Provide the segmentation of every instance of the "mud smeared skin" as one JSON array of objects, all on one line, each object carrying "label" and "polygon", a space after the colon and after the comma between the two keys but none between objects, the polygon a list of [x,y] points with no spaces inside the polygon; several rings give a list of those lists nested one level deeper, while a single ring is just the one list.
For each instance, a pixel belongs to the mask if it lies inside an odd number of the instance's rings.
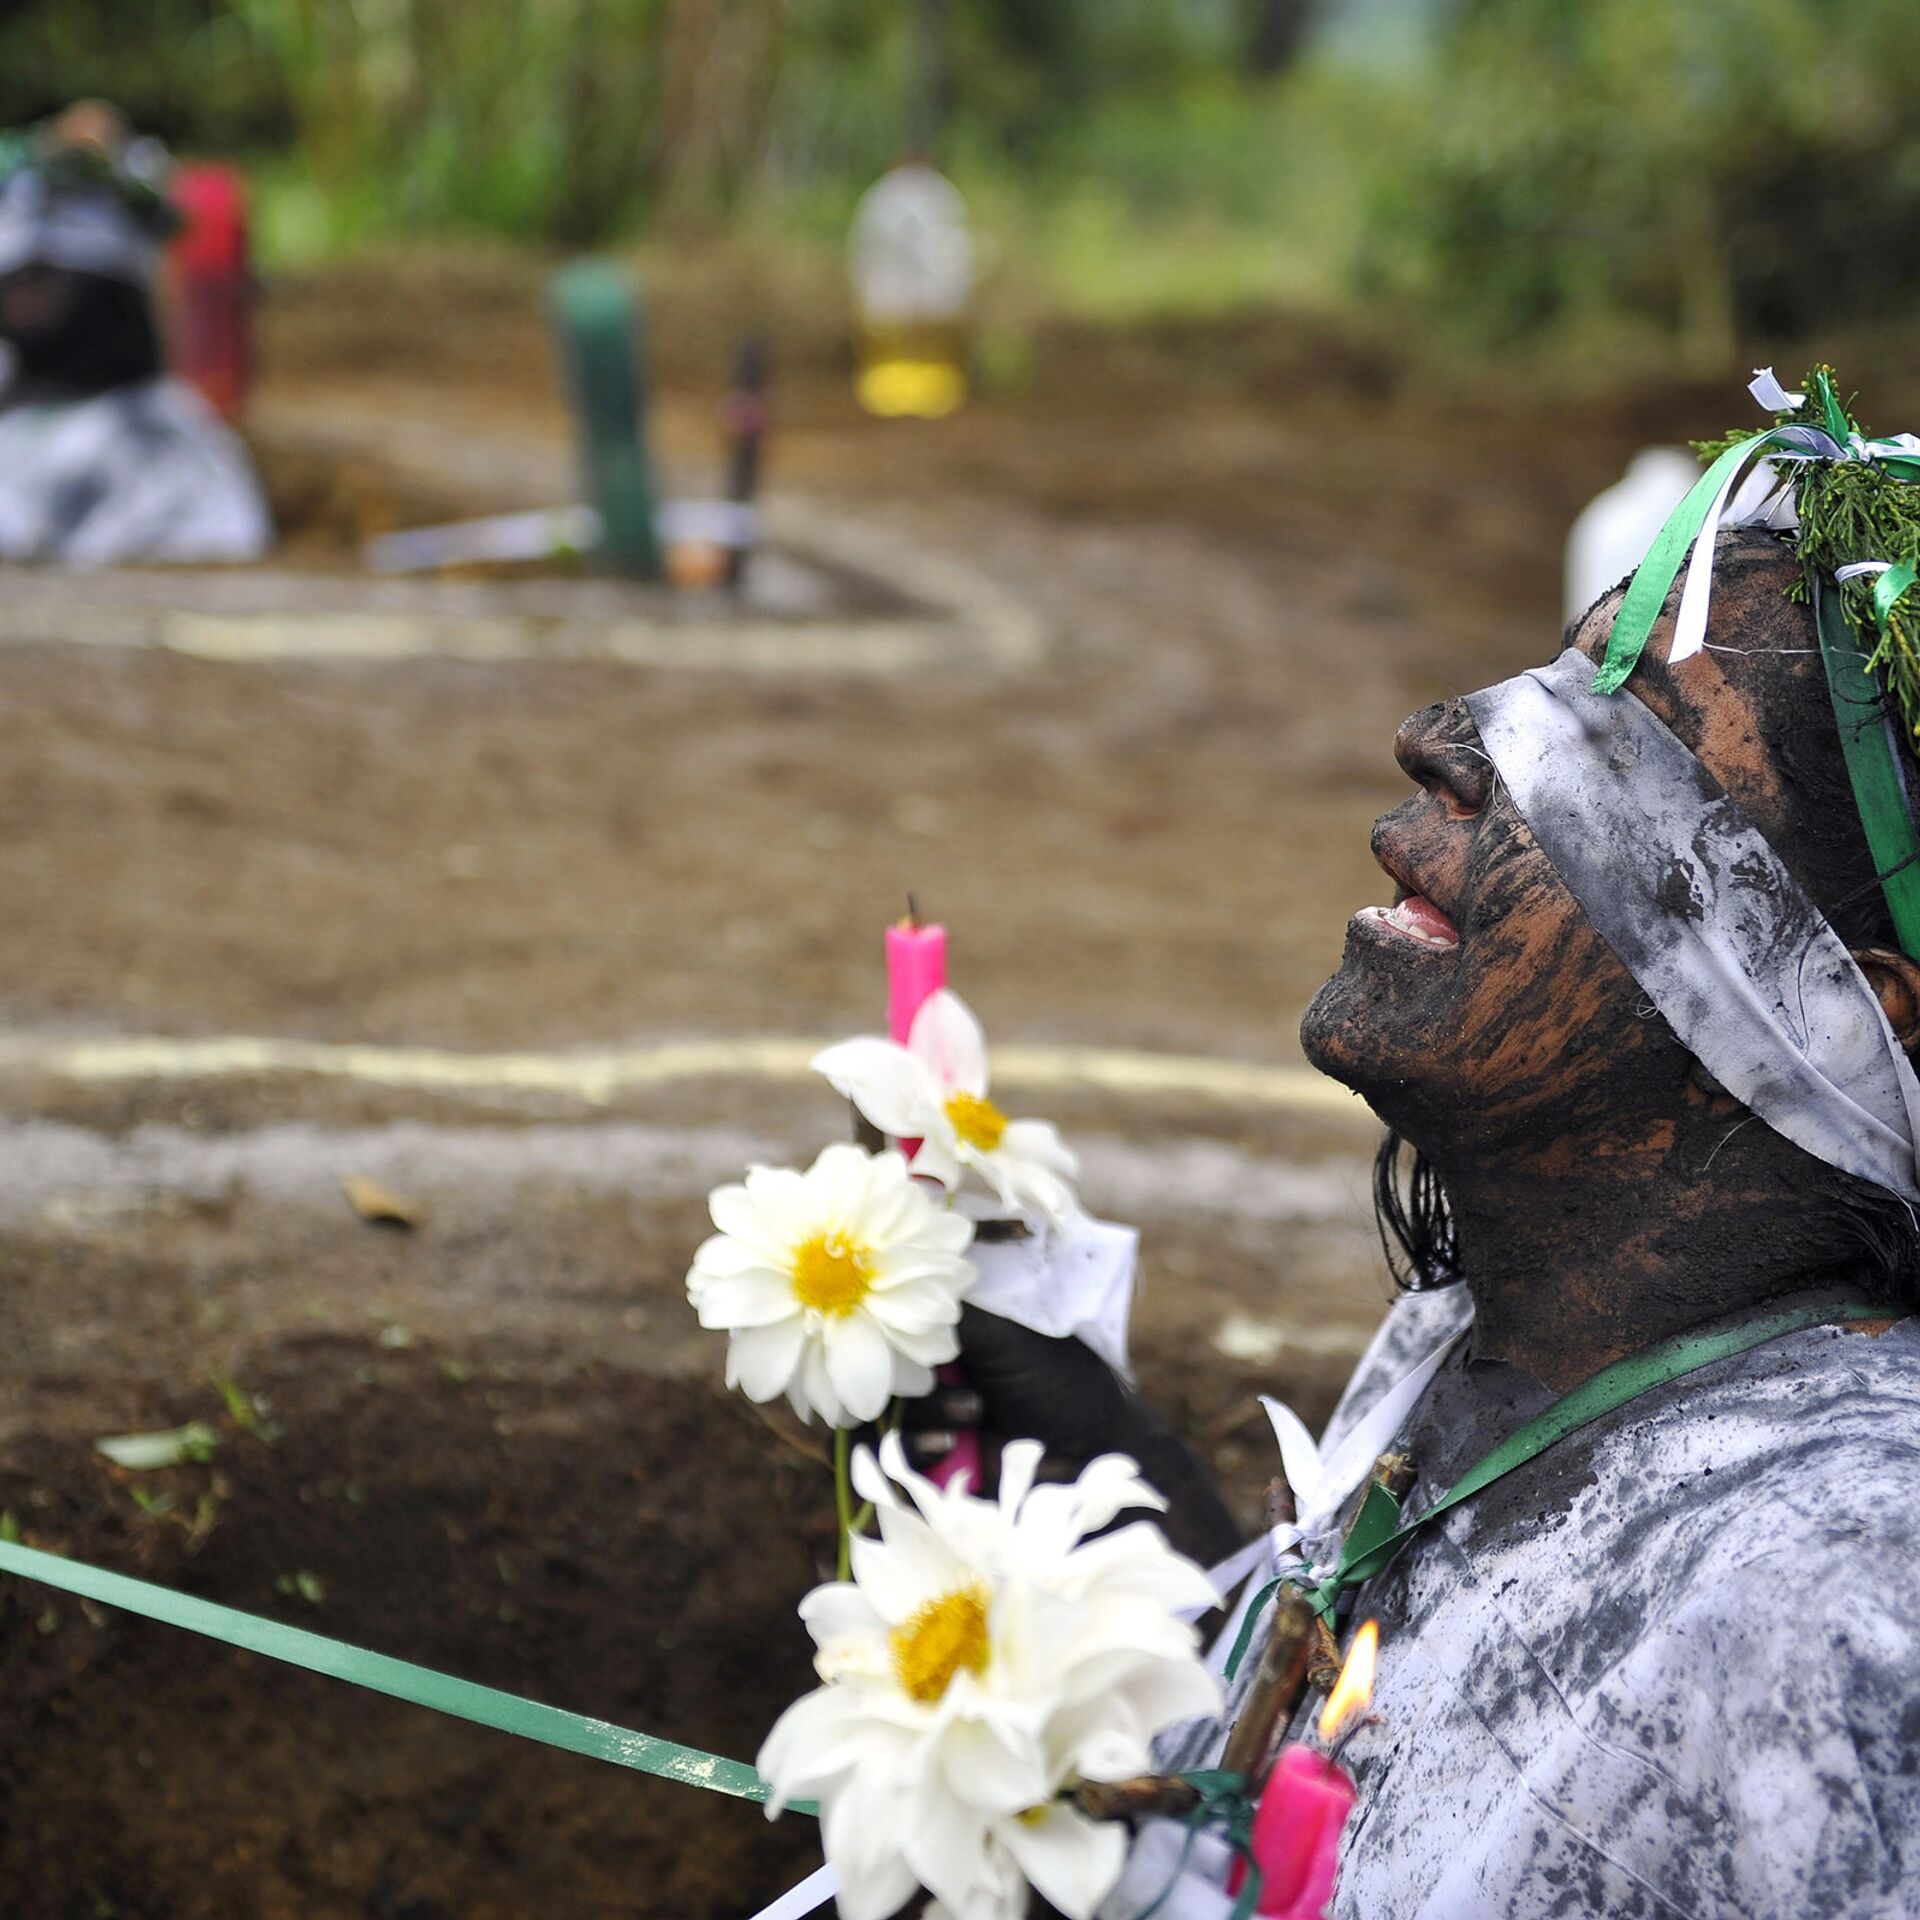
[{"label": "mud smeared skin", "polygon": [[[1849,1239],[1834,1220],[1819,1165],[1728,1101],[1704,1097],[1694,1062],[1567,890],[1492,775],[1464,702],[1452,701],[1409,719],[1395,742],[1396,757],[1422,790],[1375,827],[1375,855],[1400,884],[1429,895],[1459,930],[1459,949],[1443,954],[1353,926],[1341,969],[1314,1000],[1301,1031],[1311,1059],[1358,1090],[1441,1170],[1454,1206],[1465,1272],[1478,1309],[1475,1348],[1564,1389],[1621,1354],[1708,1317],[1791,1288],[1847,1260]],[[1781,597],[1795,563],[1776,540],[1750,534],[1724,536],[1707,651],[1670,676],[1650,658],[1663,651],[1664,621],[1626,697],[1643,697],[1745,810],[1816,900],[1829,901],[1866,871],[1858,824],[1803,805],[1810,755],[1839,753],[1808,614]],[[1585,617],[1574,643],[1598,657],[1617,601],[1611,596]]]}]

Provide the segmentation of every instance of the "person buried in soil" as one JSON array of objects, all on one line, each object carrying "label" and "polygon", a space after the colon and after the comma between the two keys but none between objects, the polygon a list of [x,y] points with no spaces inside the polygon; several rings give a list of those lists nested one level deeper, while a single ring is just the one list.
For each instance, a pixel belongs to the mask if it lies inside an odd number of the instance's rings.
[{"label": "person buried in soil", "polygon": [[[1341,1920],[1920,1913],[1920,1350],[1915,1081],[1906,1056],[1920,1036],[1920,966],[1900,948],[1856,811],[1810,609],[1787,597],[1800,561],[1772,532],[1719,534],[1704,647],[1669,665],[1670,600],[1625,688],[1605,700],[1591,688],[1622,595],[1597,603],[1554,666],[1415,715],[1394,747],[1417,792],[1376,826],[1373,847],[1399,904],[1361,911],[1302,1031],[1312,1061],[1362,1094],[1389,1127],[1378,1191],[1404,1292],[1344,1392],[1319,1457],[1367,1418],[1416,1463],[1410,1517],[1561,1394],[1685,1330],[1741,1332],[1805,1307],[1801,1326],[1641,1392],[1453,1508],[1340,1603],[1341,1633],[1365,1616],[1383,1628],[1374,1710],[1341,1753],[1358,1789],[1330,1911]],[[1158,1469],[1188,1550],[1217,1558],[1236,1536],[1163,1425],[1081,1350],[969,1312],[964,1328],[969,1408],[922,1402],[919,1425],[977,1412],[989,1434],[1034,1434],[1066,1462],[1117,1446]],[[1165,1920],[1227,1914],[1219,1873],[1165,1820],[1145,1825],[1105,1914]],[[1257,1660],[1246,1661],[1220,1723],[1183,1728],[1156,1751],[1168,1771],[1216,1764]],[[1323,1570],[1339,1551],[1338,1525],[1306,1551]]]},{"label": "person buried in soil", "polygon": [[163,244],[177,221],[164,196],[168,161],[157,141],[136,138],[116,110],[99,102],[79,102],[46,126],[0,137],[0,560],[109,565],[141,561],[222,562],[256,559],[272,542],[272,521],[243,443],[195,390],[163,372],[153,287]]}]

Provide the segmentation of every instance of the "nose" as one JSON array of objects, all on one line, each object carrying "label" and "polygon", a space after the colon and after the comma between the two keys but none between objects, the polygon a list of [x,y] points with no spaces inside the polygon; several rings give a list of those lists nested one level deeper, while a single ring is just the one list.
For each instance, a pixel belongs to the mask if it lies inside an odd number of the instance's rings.
[{"label": "nose", "polygon": [[1482,811],[1492,793],[1493,769],[1465,703],[1457,698],[1423,710],[1409,718],[1398,731],[1393,745],[1396,759],[1409,778],[1439,800],[1454,817],[1468,818]]}]

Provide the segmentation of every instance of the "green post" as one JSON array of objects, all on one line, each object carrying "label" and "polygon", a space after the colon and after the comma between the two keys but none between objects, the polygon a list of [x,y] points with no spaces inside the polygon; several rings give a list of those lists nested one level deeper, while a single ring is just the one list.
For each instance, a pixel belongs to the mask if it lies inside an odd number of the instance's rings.
[{"label": "green post", "polygon": [[645,577],[658,577],[661,567],[653,516],[653,496],[646,441],[647,382],[641,303],[626,274],[610,261],[587,259],[558,270],[549,284],[549,301],[578,434],[587,499],[602,519],[601,554],[616,569]]}]

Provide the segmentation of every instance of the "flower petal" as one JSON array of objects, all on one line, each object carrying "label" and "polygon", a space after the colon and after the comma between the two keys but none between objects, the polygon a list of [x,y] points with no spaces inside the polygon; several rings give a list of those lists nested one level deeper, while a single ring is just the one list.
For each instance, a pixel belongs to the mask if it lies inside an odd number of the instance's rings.
[{"label": "flower petal", "polygon": [[752,1271],[779,1273],[785,1263],[774,1261],[757,1246],[725,1234],[716,1234],[703,1241],[695,1252],[688,1279],[729,1276]]},{"label": "flower petal", "polygon": [[864,1309],[892,1336],[902,1332],[920,1332],[956,1325],[960,1314],[960,1296],[972,1272],[961,1263],[960,1284],[943,1285],[933,1279],[917,1277],[894,1283],[876,1279],[863,1302]]},{"label": "flower petal", "polygon": [[814,1057],[811,1064],[873,1124],[889,1135],[911,1138],[919,1134],[939,1104],[939,1093],[923,1068],[905,1048],[876,1038],[858,1038],[830,1046]]},{"label": "flower petal", "polygon": [[1033,1818],[1002,1823],[997,1832],[1034,1888],[1069,1920],[1088,1920],[1119,1878],[1125,1860],[1126,1836],[1117,1824],[1090,1821],[1062,1803],[1054,1802]]},{"label": "flower petal", "polygon": [[1051,1123],[1032,1119],[1017,1119],[1009,1122],[1003,1134],[1000,1150],[1011,1158],[1046,1169],[1069,1181],[1078,1175],[1078,1160]]},{"label": "flower petal", "polygon": [[1002,1452],[998,1490],[999,1504],[1010,1520],[1015,1520],[1032,1487],[1045,1452],[1044,1443],[1030,1439],[1019,1439],[1006,1444]]},{"label": "flower petal", "polygon": [[837,1794],[823,1809],[822,1838],[827,1858],[836,1868],[838,1910],[842,1920],[887,1920],[908,1902],[916,1890],[915,1877],[902,1852],[878,1843],[884,1830],[865,1794]]},{"label": "flower petal", "polygon": [[772,1324],[737,1327],[729,1341],[726,1376],[728,1387],[737,1387],[751,1401],[764,1404],[788,1389],[807,1343],[803,1320],[796,1316]]},{"label": "flower petal", "polygon": [[856,1535],[850,1545],[856,1583],[882,1619],[896,1626],[932,1600],[973,1583],[974,1572],[946,1546],[918,1516],[897,1508],[878,1510],[883,1535],[879,1541]]},{"label": "flower petal", "polygon": [[984,1033],[977,1019],[958,995],[944,987],[928,997],[916,1014],[908,1038],[908,1050],[932,1077],[942,1096],[957,1091],[980,1097],[988,1091],[988,1065]]},{"label": "flower petal", "polygon": [[809,1420],[815,1412],[828,1427],[838,1427],[851,1424],[828,1372],[824,1341],[810,1338],[803,1346],[794,1376],[787,1386],[787,1398],[802,1420]]},{"label": "flower petal", "polygon": [[763,1327],[799,1314],[799,1307],[789,1280],[769,1273],[764,1269],[754,1269],[735,1276],[717,1275],[690,1277],[691,1294],[701,1326],[712,1329]]},{"label": "flower petal", "polygon": [[823,1335],[827,1374],[838,1397],[856,1422],[876,1421],[890,1398],[892,1367],[891,1353],[883,1331],[870,1315],[858,1309],[841,1317],[828,1318]]},{"label": "flower petal", "polygon": [[959,1800],[990,1815],[1012,1815],[1044,1798],[1049,1790],[1045,1756],[1037,1744],[1006,1735],[1005,1730],[986,1720],[965,1720],[950,1725],[940,1739],[939,1761],[950,1791]]},{"label": "flower petal", "polygon": [[709,1196],[709,1213],[720,1234],[743,1245],[770,1264],[778,1264],[785,1253],[785,1241],[774,1231],[746,1184],[734,1183],[715,1188]]},{"label": "flower petal", "polygon": [[1283,1470],[1299,1512],[1309,1512],[1319,1494],[1322,1465],[1318,1449],[1310,1431],[1288,1405],[1271,1396],[1261,1394],[1260,1400],[1268,1415],[1280,1453]]},{"label": "flower petal", "polygon": [[925,1119],[919,1147],[911,1163],[911,1171],[915,1177],[935,1180],[950,1191],[960,1186],[963,1175],[962,1163],[955,1150],[957,1138],[943,1109]]},{"label": "flower petal", "polygon": [[804,1597],[799,1606],[800,1617],[817,1644],[829,1639],[867,1632],[884,1633],[886,1625],[870,1600],[855,1583],[835,1581],[817,1586]]},{"label": "flower petal", "polygon": [[991,1879],[992,1869],[988,1860],[988,1824],[986,1816],[947,1794],[927,1794],[916,1808],[917,1818],[901,1838],[906,1863],[922,1885],[947,1904],[963,1912],[971,1912],[983,1880]]}]

